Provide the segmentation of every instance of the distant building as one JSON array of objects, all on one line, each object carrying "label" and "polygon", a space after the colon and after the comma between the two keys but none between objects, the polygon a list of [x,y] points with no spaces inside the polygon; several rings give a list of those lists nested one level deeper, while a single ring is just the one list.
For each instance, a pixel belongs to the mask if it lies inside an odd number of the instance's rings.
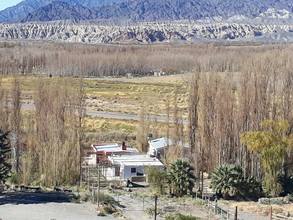
[{"label": "distant building", "polygon": [[176,145],[182,147],[183,153],[184,155],[188,155],[190,152],[190,147],[188,143],[185,143],[181,142],[176,144],[174,141],[165,137],[160,138],[151,140],[148,142],[149,146],[149,149],[147,154],[152,157],[156,157],[160,159],[160,158],[164,156],[165,153],[168,148]]},{"label": "distant building", "polygon": [[111,162],[112,166],[111,168],[108,168],[107,175],[107,179],[113,179],[125,181],[129,180],[133,182],[146,182],[146,169],[149,167],[155,167],[159,169],[164,169],[164,165],[158,159],[154,157],[150,157],[149,155],[144,155],[136,154],[138,155],[133,155],[113,156],[109,157],[109,161]]},{"label": "distant building", "polygon": [[96,165],[99,163],[107,163],[109,162],[108,158],[115,155],[118,156],[125,155],[138,154],[138,150],[137,149],[128,147],[124,142],[120,145],[118,144],[98,145],[94,145],[96,144],[91,145],[91,150],[92,151],[88,152],[88,157],[85,158],[86,163],[89,165]]},{"label": "distant building", "polygon": [[157,139],[151,140],[148,142],[149,146],[148,155],[151,156],[160,158],[160,156],[164,155],[165,151],[167,148],[167,147],[172,145],[173,144],[172,140],[168,139],[164,137],[163,138],[159,138]]}]

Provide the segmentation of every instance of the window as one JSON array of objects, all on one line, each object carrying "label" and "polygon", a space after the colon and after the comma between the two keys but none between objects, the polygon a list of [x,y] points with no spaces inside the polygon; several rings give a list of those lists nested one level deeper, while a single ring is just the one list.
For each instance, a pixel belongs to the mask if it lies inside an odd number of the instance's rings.
[{"label": "window", "polygon": [[120,167],[116,166],[118,167],[115,167],[115,174],[116,178],[118,176],[120,176]]},{"label": "window", "polygon": [[136,173],[136,168],[131,168],[131,173]]}]

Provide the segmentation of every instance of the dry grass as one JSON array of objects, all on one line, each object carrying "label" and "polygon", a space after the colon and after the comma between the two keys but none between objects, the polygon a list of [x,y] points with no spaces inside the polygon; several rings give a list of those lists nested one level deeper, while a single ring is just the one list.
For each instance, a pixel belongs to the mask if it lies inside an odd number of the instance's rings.
[{"label": "dry grass", "polygon": [[[98,80],[100,79],[92,80],[86,80],[86,92],[88,97],[87,101],[89,108],[98,110],[131,113],[138,113],[142,102],[145,102],[149,107],[149,114],[166,114],[166,100],[174,98],[176,87],[180,92],[178,98],[181,110],[183,110],[187,114],[186,107],[187,109],[187,89],[183,81],[179,81],[174,77],[173,81],[171,76],[168,83],[163,80],[164,77],[160,78],[156,77],[156,82],[153,77],[148,77],[141,79],[120,79]],[[147,82],[149,78],[151,82]]]},{"label": "dry grass", "polygon": [[[239,212],[243,212],[256,213],[263,215],[268,215],[270,212],[271,205],[266,205],[260,204],[257,202],[244,202],[226,201],[220,201],[229,207],[230,209],[234,210],[237,205]],[[277,214],[288,215],[289,212],[290,216],[292,216],[293,214],[293,205],[291,204],[286,204],[282,205],[272,205],[273,211],[273,213]]]},{"label": "dry grass", "polygon": [[[148,77],[129,79],[122,78],[116,79],[112,78],[106,79],[84,79],[87,99],[86,100],[88,110],[94,110],[114,112],[133,113],[139,113],[139,109],[144,101],[149,107],[149,114],[166,114],[166,99],[172,100],[174,98],[176,87],[179,92],[178,97],[179,107],[187,116],[187,87],[185,81],[185,75],[179,75],[177,76]],[[30,76],[20,77],[22,93],[22,101],[27,102],[32,100],[38,77]],[[1,87],[10,90],[13,82],[13,77],[2,77]]]}]

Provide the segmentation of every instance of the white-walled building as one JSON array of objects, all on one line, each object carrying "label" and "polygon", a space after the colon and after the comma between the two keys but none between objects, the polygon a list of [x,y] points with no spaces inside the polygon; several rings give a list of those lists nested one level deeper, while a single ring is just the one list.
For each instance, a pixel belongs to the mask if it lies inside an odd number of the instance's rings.
[{"label": "white-walled building", "polygon": [[89,165],[96,165],[99,163],[104,162],[108,162],[108,157],[116,155],[127,155],[138,154],[138,150],[135,148],[131,148],[126,146],[124,142],[122,145],[117,144],[99,145],[91,145],[91,150],[88,154],[88,157],[86,157],[86,163]]},{"label": "white-walled building", "polygon": [[126,181],[135,178],[140,180],[137,182],[145,182],[146,180],[146,168],[151,167],[155,167],[159,169],[164,169],[164,165],[156,158],[155,157],[151,157],[148,155],[142,155],[136,154],[138,155],[133,155],[113,156],[109,157],[109,161],[111,162],[112,166],[111,168],[108,168],[107,173],[107,178],[110,179],[114,179]]}]

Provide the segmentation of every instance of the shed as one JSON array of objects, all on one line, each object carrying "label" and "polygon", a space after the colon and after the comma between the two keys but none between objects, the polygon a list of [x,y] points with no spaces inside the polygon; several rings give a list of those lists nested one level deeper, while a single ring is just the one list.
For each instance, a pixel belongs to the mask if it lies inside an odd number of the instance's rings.
[{"label": "shed", "polygon": [[148,155],[158,157],[160,157],[160,155],[164,154],[165,149],[173,144],[172,140],[164,137],[156,139],[148,141],[149,145]]}]

